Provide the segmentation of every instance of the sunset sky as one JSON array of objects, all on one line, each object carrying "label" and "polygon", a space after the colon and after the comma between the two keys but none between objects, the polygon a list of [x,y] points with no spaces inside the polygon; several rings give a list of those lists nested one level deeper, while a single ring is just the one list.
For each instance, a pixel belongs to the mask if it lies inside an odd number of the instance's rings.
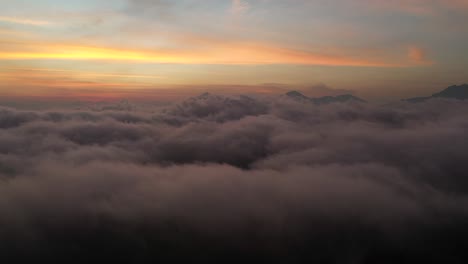
[{"label": "sunset sky", "polygon": [[183,96],[209,90],[227,93],[279,93],[284,89],[297,88],[318,94],[330,89],[351,91],[363,97],[372,99],[399,98],[430,94],[450,85],[468,82],[468,0],[281,0],[107,0],[0,0],[0,95],[17,97],[136,98],[163,98]]}]

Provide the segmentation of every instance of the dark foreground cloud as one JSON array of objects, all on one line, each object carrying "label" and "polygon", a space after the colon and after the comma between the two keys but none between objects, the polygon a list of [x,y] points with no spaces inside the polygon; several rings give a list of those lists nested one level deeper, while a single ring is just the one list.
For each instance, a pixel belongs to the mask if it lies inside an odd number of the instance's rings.
[{"label": "dark foreground cloud", "polygon": [[109,263],[200,262],[236,263],[249,261],[283,263],[465,263],[468,259],[468,187],[466,158],[468,153],[468,104],[461,101],[434,100],[423,103],[380,106],[352,103],[317,106],[282,98],[225,97],[204,95],[173,106],[139,110],[133,107],[67,111],[22,111],[6,108],[0,109],[0,257],[9,261],[63,262],[72,263],[104,262]]}]

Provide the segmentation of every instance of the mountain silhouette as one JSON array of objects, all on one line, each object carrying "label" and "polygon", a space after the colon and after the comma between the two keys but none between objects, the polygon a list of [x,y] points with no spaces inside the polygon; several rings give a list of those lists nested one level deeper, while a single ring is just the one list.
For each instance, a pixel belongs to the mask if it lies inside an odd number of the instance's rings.
[{"label": "mountain silhouette", "polygon": [[315,98],[312,98],[308,97],[297,91],[291,91],[287,93],[286,92],[286,97],[290,98],[297,101],[304,102],[308,102],[316,104],[325,104],[336,103],[355,102],[359,102],[363,103],[367,101],[360,98],[354,96],[350,94],[347,94],[335,96],[327,96]]},{"label": "mountain silhouette", "polygon": [[291,91],[287,93],[286,92],[286,97],[289,98],[290,98],[296,101],[305,102],[311,102],[311,98],[308,97],[304,95],[297,91]]},{"label": "mountain silhouette", "polygon": [[436,98],[455,99],[460,100],[464,100],[468,99],[468,84],[463,84],[461,85],[455,85],[451,86],[440,92],[427,97],[417,97],[406,99],[403,100],[409,102],[414,103],[423,102],[430,99]]}]

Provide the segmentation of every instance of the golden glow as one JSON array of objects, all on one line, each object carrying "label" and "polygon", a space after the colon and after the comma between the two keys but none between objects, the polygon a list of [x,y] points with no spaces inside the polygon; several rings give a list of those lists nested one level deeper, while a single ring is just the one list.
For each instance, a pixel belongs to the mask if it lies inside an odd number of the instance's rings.
[{"label": "golden glow", "polygon": [[399,67],[408,66],[408,63],[404,61],[389,61],[385,60],[379,61],[375,60],[359,59],[343,56],[323,55],[277,47],[266,44],[248,43],[237,43],[229,44],[221,43],[216,43],[211,46],[201,51],[173,50],[162,50],[158,51],[150,50],[132,50],[70,45],[38,44],[33,47],[29,46],[21,48],[24,50],[12,50],[0,52],[0,59],[5,60],[53,59],[66,60],[102,60],[131,61],[153,63],[198,64],[291,64],[314,65],[341,66],[362,66],[385,67]]}]

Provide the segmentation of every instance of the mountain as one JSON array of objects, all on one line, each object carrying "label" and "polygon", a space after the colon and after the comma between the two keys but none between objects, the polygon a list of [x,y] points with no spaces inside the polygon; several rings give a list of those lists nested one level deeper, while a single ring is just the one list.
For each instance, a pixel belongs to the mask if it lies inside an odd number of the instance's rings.
[{"label": "mountain", "polygon": [[366,101],[362,99],[349,94],[343,94],[345,95],[332,96],[328,96],[317,98],[312,98],[313,101],[318,104],[336,103],[355,102],[365,103]]},{"label": "mountain", "polygon": [[430,99],[436,98],[455,99],[460,100],[464,100],[468,99],[468,84],[463,84],[458,86],[456,85],[451,86],[440,92],[427,97],[418,97],[406,99],[403,100],[405,101],[413,103],[423,102]]},{"label": "mountain", "polygon": [[304,102],[311,102],[311,98],[308,97],[304,95],[297,91],[291,91],[287,93],[286,92],[286,97],[297,101]]},{"label": "mountain", "polygon": [[468,84],[464,84],[459,86],[455,85],[449,87],[441,92],[432,95],[432,97],[441,98],[452,98],[462,100],[468,99]]},{"label": "mountain", "polygon": [[356,102],[365,103],[366,101],[362,99],[349,94],[340,95],[336,96],[327,96],[315,98],[310,98],[304,95],[297,91],[291,91],[287,93],[286,92],[286,97],[292,99],[296,101],[304,102],[308,102],[316,104],[324,104],[335,103]]}]

